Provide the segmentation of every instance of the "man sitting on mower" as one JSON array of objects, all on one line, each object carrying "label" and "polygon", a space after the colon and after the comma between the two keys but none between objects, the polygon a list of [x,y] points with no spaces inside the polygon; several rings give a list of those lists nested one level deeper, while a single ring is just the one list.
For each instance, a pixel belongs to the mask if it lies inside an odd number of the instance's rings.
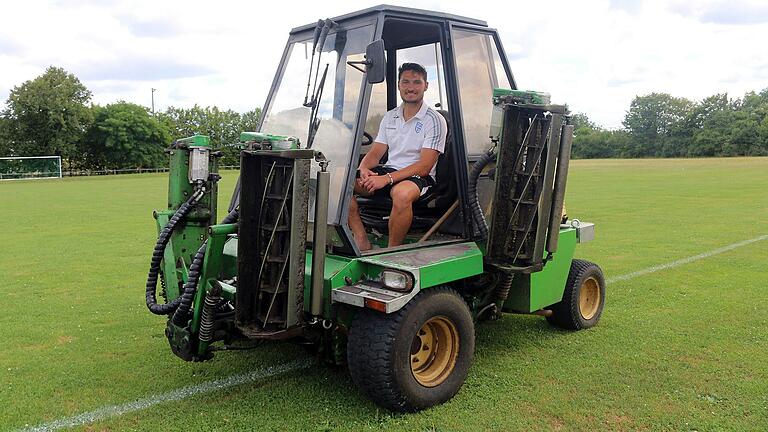
[{"label": "man sitting on mower", "polygon": [[[403,103],[385,114],[381,122],[378,134],[371,148],[361,161],[358,169],[359,175],[354,188],[355,196],[365,196],[389,194],[393,203],[388,224],[389,234],[388,247],[401,245],[410,227],[413,217],[412,205],[435,184],[435,167],[439,156],[444,150],[447,133],[446,119],[424,103],[423,98],[428,86],[426,69],[417,63],[403,63],[398,70],[398,87]],[[349,224],[358,247],[362,251],[369,250],[371,246],[359,213],[357,200],[354,195],[350,203]],[[387,165],[379,165],[379,161],[388,150]]]}]

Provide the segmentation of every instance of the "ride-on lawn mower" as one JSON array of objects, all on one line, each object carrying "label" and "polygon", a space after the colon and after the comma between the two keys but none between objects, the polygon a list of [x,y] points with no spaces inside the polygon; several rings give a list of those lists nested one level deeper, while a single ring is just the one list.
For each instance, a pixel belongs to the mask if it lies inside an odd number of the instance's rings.
[{"label": "ride-on lawn mower", "polygon": [[[395,411],[415,411],[449,400],[463,384],[473,359],[476,321],[499,318],[503,312],[543,315],[555,327],[578,330],[597,324],[605,302],[605,280],[598,265],[573,258],[576,245],[594,238],[594,224],[568,220],[563,208],[573,129],[565,106],[551,104],[547,93],[518,90],[496,31],[476,19],[399,7],[379,6],[292,30],[265,105],[258,132],[242,132],[238,145],[242,148],[240,176],[225,217],[217,224],[218,155],[204,135],[177,140],[170,148],[168,209],[154,212],[160,234],[153,253],[145,298],[152,313],[169,315],[166,332],[173,353],[187,361],[207,360],[218,350],[253,347],[265,340],[288,340],[305,344],[321,359],[348,366],[354,383],[377,404]],[[385,198],[358,198],[359,211],[374,249],[360,251],[347,222],[357,165],[374,140],[383,114],[398,105],[397,65],[416,61],[425,67],[431,87],[423,100],[445,117],[449,129],[444,150],[436,165],[437,186],[413,204],[413,221],[404,246],[387,247],[387,220],[391,203]],[[157,301],[158,279],[165,302]]]}]

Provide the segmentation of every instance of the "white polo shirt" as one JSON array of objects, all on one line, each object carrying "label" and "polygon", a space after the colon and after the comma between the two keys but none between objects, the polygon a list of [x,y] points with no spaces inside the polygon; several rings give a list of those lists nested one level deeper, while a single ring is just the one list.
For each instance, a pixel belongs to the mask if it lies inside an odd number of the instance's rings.
[{"label": "white polo shirt", "polygon": [[[418,113],[406,122],[403,117],[403,109],[401,105],[385,114],[381,122],[375,142],[388,145],[388,158],[386,166],[399,170],[420,161],[420,153],[422,148],[434,149],[441,153],[444,151],[447,134],[447,124],[445,118],[427,105],[423,103]],[[430,176],[435,177],[436,167],[432,166]]]}]

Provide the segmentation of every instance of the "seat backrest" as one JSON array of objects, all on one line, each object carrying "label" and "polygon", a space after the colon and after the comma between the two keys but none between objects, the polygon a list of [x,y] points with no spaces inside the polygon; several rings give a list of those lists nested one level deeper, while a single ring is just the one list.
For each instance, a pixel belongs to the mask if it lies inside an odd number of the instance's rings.
[{"label": "seat backrest", "polygon": [[457,194],[456,178],[451,160],[453,147],[452,126],[450,115],[446,110],[435,110],[445,118],[448,129],[443,153],[437,159],[435,176],[436,186],[433,188],[432,195],[436,198],[435,207],[440,208],[446,208],[452,205],[456,198]]}]

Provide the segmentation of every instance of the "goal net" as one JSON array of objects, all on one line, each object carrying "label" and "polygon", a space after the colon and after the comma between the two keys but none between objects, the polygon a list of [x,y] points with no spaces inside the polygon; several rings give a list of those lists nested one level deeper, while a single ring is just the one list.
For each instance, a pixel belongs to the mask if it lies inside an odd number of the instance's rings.
[{"label": "goal net", "polygon": [[62,178],[61,160],[61,156],[36,156],[34,157],[0,157],[0,180],[28,179],[51,178]]}]

